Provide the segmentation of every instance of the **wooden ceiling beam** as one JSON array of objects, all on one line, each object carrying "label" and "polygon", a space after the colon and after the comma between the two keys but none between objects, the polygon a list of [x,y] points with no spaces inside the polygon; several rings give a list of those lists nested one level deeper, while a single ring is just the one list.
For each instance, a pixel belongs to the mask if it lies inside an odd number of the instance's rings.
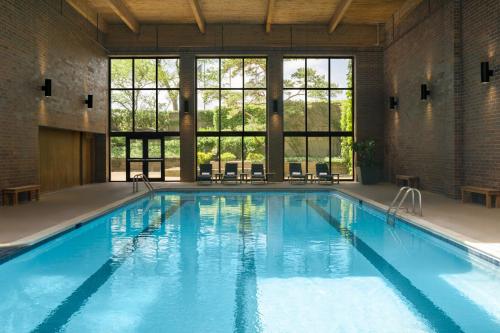
[{"label": "wooden ceiling beam", "polygon": [[266,19],[266,33],[270,33],[271,31],[272,19],[273,19],[275,4],[275,0],[268,0],[267,14]]},{"label": "wooden ceiling beam", "polygon": [[88,6],[88,4],[83,0],[65,0],[71,7],[88,21],[102,32],[107,33],[107,22],[103,18],[99,17],[98,12]]},{"label": "wooden ceiling beam", "polygon": [[203,35],[206,31],[206,23],[200,6],[198,0],[188,0],[192,10],[193,14],[194,17],[200,31]]},{"label": "wooden ceiling beam", "polygon": [[340,23],[352,2],[354,1],[352,0],[341,0],[337,6],[328,26],[328,31],[330,34],[334,32],[338,25]]},{"label": "wooden ceiling beam", "polygon": [[401,6],[393,15],[394,21],[394,22],[397,26],[401,20],[405,17],[419,5],[423,1],[421,0],[406,0]]},{"label": "wooden ceiling beam", "polygon": [[134,33],[138,34],[140,31],[140,25],[134,16],[123,2],[122,0],[108,0],[108,3],[111,8],[120,18]]}]

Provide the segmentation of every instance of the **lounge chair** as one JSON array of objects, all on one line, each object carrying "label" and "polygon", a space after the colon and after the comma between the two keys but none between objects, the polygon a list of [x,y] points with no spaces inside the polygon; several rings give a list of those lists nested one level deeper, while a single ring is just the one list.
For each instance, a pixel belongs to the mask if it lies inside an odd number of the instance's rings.
[{"label": "lounge chair", "polygon": [[267,182],[267,178],[265,173],[264,172],[264,168],[263,164],[252,164],[251,167],[251,173],[250,175],[251,177],[250,180],[252,184],[254,181]]},{"label": "lounge chair", "polygon": [[302,173],[302,167],[301,163],[289,163],[289,175],[288,179],[291,184],[294,181],[298,181],[306,183],[307,181],[307,176]]},{"label": "lounge chair", "polygon": [[238,164],[236,163],[226,163],[225,165],[225,169],[224,174],[222,180],[223,183],[229,181],[233,181],[237,182],[238,180]]},{"label": "lounge chair", "polygon": [[323,181],[326,182],[333,184],[334,180],[335,180],[334,176],[337,176],[337,183],[339,183],[339,174],[331,174],[329,170],[328,165],[325,163],[317,163],[316,166],[316,179],[319,183]]},{"label": "lounge chair", "polygon": [[197,179],[198,182],[208,182],[212,183],[213,178],[212,177],[212,164],[200,164],[199,168],[199,172],[200,171],[198,176]]}]

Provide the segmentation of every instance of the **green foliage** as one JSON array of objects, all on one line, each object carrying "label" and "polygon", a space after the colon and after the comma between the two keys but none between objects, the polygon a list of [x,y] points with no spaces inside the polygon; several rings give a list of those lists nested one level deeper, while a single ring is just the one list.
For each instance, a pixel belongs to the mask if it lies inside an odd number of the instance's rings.
[{"label": "green foliage", "polygon": [[[112,105],[111,116],[111,130],[115,132],[132,131],[132,92],[134,92],[135,104],[135,127],[137,131],[156,131],[156,91],[126,90],[111,92],[111,101]],[[179,97],[177,92],[179,63],[177,59],[159,59],[158,72],[158,84],[159,88],[176,89],[174,90],[158,90],[160,97],[158,101],[159,116],[158,123],[160,131],[178,131],[178,125]],[[135,80],[132,85],[132,59],[111,59],[111,88],[134,88],[138,89],[145,88],[156,89],[156,59],[135,59]]]},{"label": "green foliage", "polygon": [[111,157],[114,159],[125,159],[126,155],[125,137],[111,137],[110,141],[111,145]]},{"label": "green foliage", "polygon": [[[210,131],[220,130],[243,131],[243,112],[245,112],[245,129],[255,131],[266,131],[266,90],[258,90],[246,91],[244,97],[242,94],[243,90],[205,90],[198,90],[198,131]],[[245,58],[245,78],[244,87],[249,88],[266,88],[266,60],[262,58]],[[243,62],[241,58],[222,58],[221,63],[221,84],[222,88],[231,86],[242,87]],[[198,86],[205,88],[219,88],[219,66],[218,59],[198,59]],[[219,115],[219,102],[220,104],[220,118]],[[243,111],[243,99],[245,104]]]},{"label": "green foliage", "polygon": [[[111,130],[115,132],[132,131],[132,85],[136,88],[156,88],[156,72],[158,87],[165,90],[158,90],[159,97],[156,101],[156,94],[147,95],[146,91],[135,91],[135,117],[136,129],[142,131],[156,131],[156,103],[158,103],[158,131],[179,131],[179,73],[179,61],[175,59],[158,59],[158,69],[154,59],[135,59],[135,83],[132,82],[132,59],[113,59],[111,69],[112,88],[126,88],[131,90],[113,90],[112,95]],[[244,97],[241,91],[198,90],[199,111],[197,118],[198,130],[220,130],[239,131],[243,130],[243,118],[246,131],[266,131],[266,58],[245,58],[244,62],[239,58],[228,58],[221,61],[221,76],[223,86],[239,86],[244,70],[245,76],[244,88],[263,88],[259,90],[247,90]],[[331,109],[331,128],[335,131],[352,131],[352,90],[345,90],[345,98],[337,95],[330,107],[328,95],[328,78],[310,68],[308,74],[308,86],[325,87],[325,90],[310,90],[308,95],[309,121],[314,130],[325,130],[328,126],[328,110]],[[206,137],[198,137],[198,163],[206,163],[217,158],[219,147],[222,160],[237,160],[242,158],[241,137],[223,137],[218,148],[218,138]],[[285,130],[304,130],[304,115],[305,101],[304,90],[285,90],[284,102],[285,112]],[[219,88],[219,59],[199,59],[197,65],[198,87],[211,88]],[[245,137],[244,142],[245,161],[263,161],[265,157],[265,137]],[[353,141],[351,137],[341,137],[334,143],[339,146],[331,160],[342,163],[352,173],[352,157]],[[286,160],[305,160],[305,138],[298,138],[288,143]],[[287,87],[304,87],[306,70],[303,66],[297,70],[283,83]],[[179,142],[178,140],[165,140],[165,156],[169,158],[178,158],[180,151]],[[125,158],[125,141],[119,142],[112,139],[111,152],[112,156]],[[348,85],[352,87],[352,61],[347,74]],[[139,148],[131,147],[133,154],[142,154]],[[320,153],[317,159],[328,161],[328,156],[322,158]],[[219,117],[219,103],[220,93],[222,98]],[[331,89],[331,95],[335,97],[336,91]]]},{"label": "green foliage", "polygon": [[225,152],[221,154],[221,161],[232,161],[236,160],[236,155],[230,152]]},{"label": "green foliage", "polygon": [[352,137],[342,137],[340,138],[341,146],[341,158],[347,169],[350,175],[351,174],[352,174],[353,169],[352,148],[352,141],[353,141]]},{"label": "green foliage", "polygon": [[212,160],[213,156],[213,154],[211,153],[207,153],[200,151],[198,151],[197,155],[198,159],[198,163],[200,164],[204,164],[208,163]]},{"label": "green foliage", "polygon": [[[331,127],[332,131],[342,131],[349,132],[353,130],[352,123],[352,90],[344,90],[345,95],[340,95],[340,91],[331,90],[332,101],[331,110]],[[285,130],[304,130],[304,124],[305,94],[304,90],[296,89],[298,90],[285,90],[284,95],[285,121]],[[314,124],[313,130],[326,130],[328,127],[328,96],[325,90],[308,90],[308,123]],[[336,152],[332,154],[332,162],[342,163],[347,172],[352,173],[353,164],[352,157],[352,137],[348,136],[344,137],[340,137],[338,141],[332,141],[332,145],[336,145],[340,144],[340,146],[335,148]],[[285,161],[305,161],[305,143],[304,138],[296,138],[288,137],[287,140]],[[284,81],[284,87],[303,87],[303,82],[305,82],[305,68],[301,67],[292,74],[290,79]],[[327,78],[319,74],[313,69],[309,69],[308,76],[308,82],[312,85],[319,87],[327,87],[328,83]],[[349,86],[352,86],[352,61],[345,76]],[[309,161],[316,160],[316,158],[310,157]],[[327,156],[324,161],[329,161]],[[310,102],[312,98],[315,102]],[[311,155],[311,146],[309,150]]]},{"label": "green foliage", "polygon": [[252,152],[248,153],[247,152],[245,160],[249,161],[262,162],[266,159],[265,158],[264,154]]},{"label": "green foliage", "polygon": [[165,138],[164,145],[165,154],[165,158],[179,158],[180,156],[180,140],[177,136],[176,138]]},{"label": "green foliage", "polygon": [[354,142],[352,145],[353,150],[357,153],[357,161],[359,166],[364,167],[370,167],[375,166],[375,161],[374,157],[375,149],[376,144],[374,140],[363,140],[365,141]]}]

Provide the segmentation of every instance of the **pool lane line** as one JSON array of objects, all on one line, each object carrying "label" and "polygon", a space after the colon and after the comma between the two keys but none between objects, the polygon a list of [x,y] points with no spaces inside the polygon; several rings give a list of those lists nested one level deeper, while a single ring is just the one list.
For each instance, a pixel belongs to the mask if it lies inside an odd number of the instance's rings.
[{"label": "pool lane line", "polygon": [[256,241],[252,223],[249,213],[245,212],[245,201],[249,197],[245,196],[242,200],[241,205],[241,212],[239,226],[239,246],[240,258],[236,278],[235,297],[234,324],[233,333],[245,333],[250,327],[256,329],[257,333],[261,331],[261,326],[260,319],[257,312],[257,282],[255,258],[255,246]]},{"label": "pool lane line", "polygon": [[49,314],[32,332],[58,332],[67,324],[71,317],[85,305],[92,295],[96,293],[101,286],[104,285],[113,274],[140,246],[140,238],[150,236],[158,230],[170,218],[188,201],[182,199],[179,204],[169,207],[166,211],[161,214],[160,222],[150,224],[134,237],[129,245],[125,246],[122,252],[111,257],[96,271],[90,276],[62,302],[53,310]]},{"label": "pool lane line", "polygon": [[462,328],[440,308],[433,303],[423,292],[412,284],[410,280],[401,273],[352,231],[348,228],[342,227],[339,221],[326,211],[311,200],[307,200],[307,204],[312,208],[325,220],[378,270],[386,280],[394,286],[399,292],[422,316],[437,332],[452,332],[456,333],[463,332]]}]

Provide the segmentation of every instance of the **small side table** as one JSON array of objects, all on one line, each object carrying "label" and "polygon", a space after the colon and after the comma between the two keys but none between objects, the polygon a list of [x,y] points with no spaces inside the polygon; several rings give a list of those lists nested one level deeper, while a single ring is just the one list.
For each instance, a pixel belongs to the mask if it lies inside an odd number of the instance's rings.
[{"label": "small side table", "polygon": [[247,183],[248,183],[249,177],[248,179],[249,174],[247,173],[241,173],[240,172],[239,177],[240,184],[244,182]]},{"label": "small side table", "polygon": [[332,173],[332,180],[333,184],[335,182],[338,184],[340,184],[340,174],[338,173]]},{"label": "small side table", "polygon": [[413,187],[419,189],[420,187],[419,181],[419,177],[418,176],[408,175],[396,175],[396,183],[399,187],[400,182],[404,182],[402,183],[406,186]]},{"label": "small side table", "polygon": [[307,173],[305,174],[306,178],[306,185],[308,181],[312,184],[314,182],[313,173]]},{"label": "small side table", "polygon": [[270,176],[273,176],[277,173],[273,172],[267,172],[266,174],[265,172],[265,177],[266,183],[269,183],[270,181]]},{"label": "small side table", "polygon": [[222,182],[222,179],[224,174],[222,173],[214,173],[214,179],[215,183],[220,182]]}]

